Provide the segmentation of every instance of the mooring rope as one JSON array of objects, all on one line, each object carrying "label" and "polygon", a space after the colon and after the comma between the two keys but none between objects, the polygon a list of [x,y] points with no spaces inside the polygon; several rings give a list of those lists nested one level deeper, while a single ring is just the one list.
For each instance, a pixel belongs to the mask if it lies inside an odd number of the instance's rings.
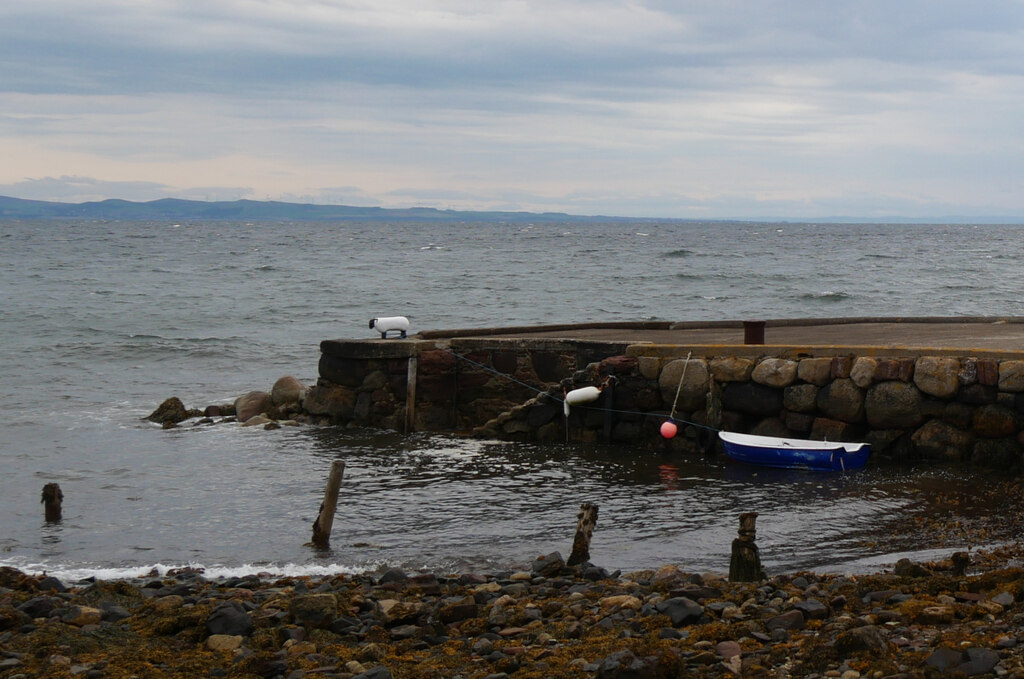
[{"label": "mooring rope", "polygon": [[687,353],[688,354],[684,363],[670,414],[670,420],[674,418],[678,400],[681,391],[687,368],[693,351]]},{"label": "mooring rope", "polygon": [[540,394],[546,395],[560,402],[564,400],[550,394],[547,390],[541,389],[513,377],[484,364],[473,360],[444,347],[437,347],[457,358],[465,361],[498,376],[502,377],[534,391]]},{"label": "mooring rope", "polygon": [[[473,360],[445,347],[437,347],[457,358],[495,375],[503,378],[527,388],[537,393],[548,397],[557,402],[564,404],[565,399],[552,394],[547,389],[541,389],[487,365]],[[687,357],[680,380],[672,410],[667,419],[670,421],[716,432],[720,431],[719,429],[703,424],[675,417],[676,405],[688,362],[689,362],[692,351]],[[639,415],[645,417],[665,418],[664,414],[641,411],[630,411],[586,405],[577,405],[576,408],[583,408],[597,411],[628,415]]]}]

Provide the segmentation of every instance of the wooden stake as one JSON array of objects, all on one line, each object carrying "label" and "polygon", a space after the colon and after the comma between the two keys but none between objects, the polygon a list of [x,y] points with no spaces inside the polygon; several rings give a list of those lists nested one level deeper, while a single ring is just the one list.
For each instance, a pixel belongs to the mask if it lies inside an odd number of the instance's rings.
[{"label": "wooden stake", "polygon": [[573,566],[587,562],[590,558],[589,550],[590,542],[596,524],[599,506],[587,503],[583,503],[578,514],[578,523],[571,553],[566,565]]},{"label": "wooden stake", "polygon": [[59,484],[50,482],[44,485],[41,495],[41,501],[44,505],[45,522],[60,522],[62,518],[62,506],[63,494]]},{"label": "wooden stake", "polygon": [[706,423],[708,427],[716,430],[721,428],[722,412],[722,390],[720,386],[713,377],[710,379],[708,391],[706,397]]},{"label": "wooden stake", "polygon": [[603,402],[605,406],[603,426],[603,437],[605,443],[610,443],[612,438],[613,421],[614,385],[615,381],[613,379],[608,382],[603,391]]},{"label": "wooden stake", "polygon": [[953,554],[951,558],[952,564],[952,574],[956,577],[961,577],[965,575],[968,567],[970,564],[970,555],[966,552],[960,551]]},{"label": "wooden stake", "polygon": [[336,459],[332,463],[325,491],[325,496],[317,518],[313,523],[312,544],[317,547],[324,548],[328,547],[339,492],[344,470],[344,462]]},{"label": "wooden stake", "polygon": [[755,512],[740,514],[739,537],[732,542],[732,549],[729,574],[729,581],[736,582],[756,582],[764,579],[764,574],[761,567],[758,548],[755,543],[756,533],[755,522],[758,514]]},{"label": "wooden stake", "polygon": [[413,432],[415,428],[415,412],[416,390],[418,359],[416,355],[408,357],[407,370],[406,405],[405,414],[405,433],[409,434]]}]

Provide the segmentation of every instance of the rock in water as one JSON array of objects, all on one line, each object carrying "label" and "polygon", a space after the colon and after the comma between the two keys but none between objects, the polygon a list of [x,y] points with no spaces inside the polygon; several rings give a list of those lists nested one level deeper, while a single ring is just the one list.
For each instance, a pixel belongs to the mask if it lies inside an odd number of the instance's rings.
[{"label": "rock in water", "polygon": [[153,412],[146,419],[153,422],[163,424],[171,423],[176,424],[188,419],[189,415],[187,410],[181,400],[176,397],[172,397],[167,399]]},{"label": "rock in water", "polygon": [[272,406],[272,400],[270,394],[262,391],[252,391],[238,398],[235,403],[236,416],[239,422],[245,422],[255,416],[265,412]]},{"label": "rock in water", "polygon": [[292,376],[285,376],[278,379],[274,384],[271,391],[271,398],[274,405],[280,406],[289,403],[297,403],[301,401],[305,395],[306,387],[296,378]]}]

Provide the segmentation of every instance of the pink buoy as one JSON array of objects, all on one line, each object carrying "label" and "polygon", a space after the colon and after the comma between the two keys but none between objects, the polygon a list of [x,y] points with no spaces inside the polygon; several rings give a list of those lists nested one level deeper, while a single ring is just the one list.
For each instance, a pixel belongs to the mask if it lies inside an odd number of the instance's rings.
[{"label": "pink buoy", "polygon": [[678,431],[678,427],[673,422],[669,421],[665,421],[660,428],[660,432],[664,439],[672,439],[676,435]]}]

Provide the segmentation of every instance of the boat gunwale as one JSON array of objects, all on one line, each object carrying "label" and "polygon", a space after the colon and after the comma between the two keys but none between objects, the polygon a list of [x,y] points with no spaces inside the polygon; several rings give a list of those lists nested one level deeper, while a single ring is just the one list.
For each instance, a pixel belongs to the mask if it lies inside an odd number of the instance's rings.
[{"label": "boat gunwale", "polygon": [[854,453],[860,451],[868,443],[829,441],[822,441],[765,436],[733,432],[719,431],[719,436],[722,440],[736,445],[767,449],[783,449],[806,450],[818,452],[822,452],[843,450],[848,453]]}]

